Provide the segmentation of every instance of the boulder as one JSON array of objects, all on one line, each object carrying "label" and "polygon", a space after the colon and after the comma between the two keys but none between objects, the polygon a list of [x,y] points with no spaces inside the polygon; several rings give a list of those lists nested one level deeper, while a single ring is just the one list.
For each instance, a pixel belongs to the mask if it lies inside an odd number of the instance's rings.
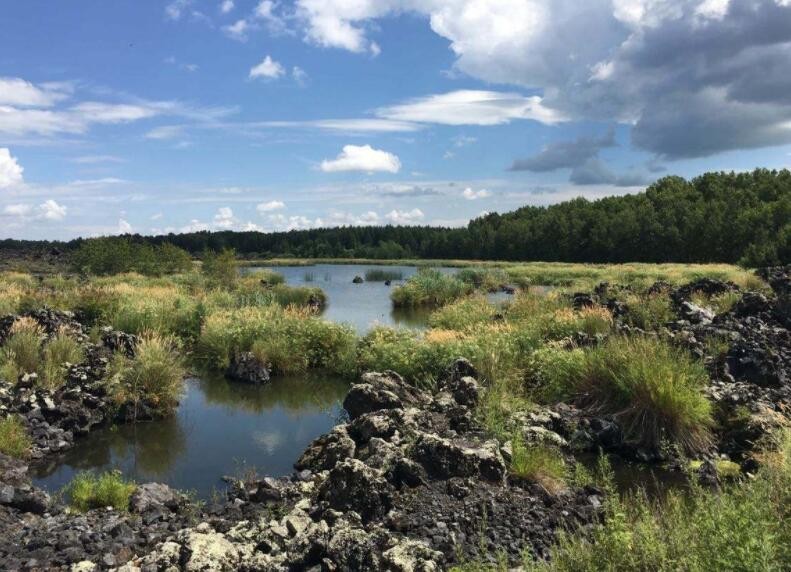
[{"label": "boulder", "polygon": [[226,373],[229,378],[238,381],[254,384],[262,384],[270,381],[270,372],[268,364],[262,362],[251,352],[241,352],[232,359]]},{"label": "boulder", "polygon": [[383,552],[382,557],[385,569],[395,572],[433,572],[441,569],[439,564],[443,559],[442,553],[431,549],[426,543],[410,539],[406,539],[399,542],[391,548]]},{"label": "boulder", "polygon": [[337,464],[345,459],[354,457],[356,448],[355,441],[350,437],[345,424],[334,427],[330,432],[319,437],[312,442],[298,459],[294,465],[297,470],[309,469],[316,472],[331,469]]},{"label": "boulder", "polygon": [[165,484],[157,483],[145,483],[137,487],[130,499],[130,510],[134,513],[143,513],[154,510],[172,510],[177,508],[179,503],[179,497],[178,493]]},{"label": "boulder", "polygon": [[364,280],[361,276],[357,275],[353,278],[352,283],[356,284],[360,284],[364,282]]},{"label": "boulder", "polygon": [[325,501],[330,508],[341,511],[356,511],[365,522],[382,518],[389,511],[392,504],[392,487],[383,477],[381,472],[368,466],[360,460],[354,459],[347,459],[334,467],[318,491],[319,500]]},{"label": "boulder", "polygon": [[379,388],[367,383],[361,383],[353,386],[344,399],[343,406],[348,413],[351,419],[355,419],[363,414],[386,409],[392,409],[403,408],[403,404],[400,398],[396,394],[389,390],[383,388]]},{"label": "boulder", "polygon": [[468,445],[451,441],[432,434],[422,433],[416,442],[411,456],[423,466],[431,477],[441,479],[448,479],[454,477],[473,477],[478,476],[486,481],[501,482],[505,476],[506,470],[505,464],[496,442],[492,441],[477,445]]}]

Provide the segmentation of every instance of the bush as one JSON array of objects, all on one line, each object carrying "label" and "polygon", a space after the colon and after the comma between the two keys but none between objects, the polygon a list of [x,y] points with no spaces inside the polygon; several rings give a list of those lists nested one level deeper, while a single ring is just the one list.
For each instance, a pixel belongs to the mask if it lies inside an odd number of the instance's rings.
[{"label": "bush", "polygon": [[80,273],[99,275],[108,275],[134,271],[145,275],[152,276],[188,271],[192,266],[191,257],[186,251],[166,242],[156,247],[146,243],[137,243],[126,237],[104,237],[84,240],[73,254],[71,260],[73,268]]},{"label": "bush", "polygon": [[185,372],[177,352],[174,340],[155,334],[149,334],[142,337],[136,348],[135,357],[127,362],[113,388],[113,397],[118,404],[129,404],[136,409],[140,403],[144,403],[158,414],[166,414],[172,411],[177,405],[182,392]]},{"label": "bush", "polygon": [[210,250],[205,251],[203,256],[202,273],[206,276],[209,281],[215,285],[225,287],[231,287],[235,285],[239,275],[235,253],[232,249],[225,249],[218,253],[214,251]]},{"label": "bush", "polygon": [[628,310],[626,317],[626,322],[630,325],[646,330],[653,330],[676,318],[673,310],[669,296],[667,294],[659,293],[657,294],[648,294],[640,296],[636,295],[628,295],[625,300]]},{"label": "bush", "polygon": [[403,272],[399,270],[375,269],[369,269],[365,271],[365,281],[370,282],[381,282],[397,280],[403,280]]},{"label": "bush", "polygon": [[708,381],[708,376],[701,362],[665,342],[648,337],[630,338],[618,337],[585,352],[585,360],[580,372],[573,368],[575,376],[566,380],[581,401],[591,409],[616,416],[628,441],[657,448],[665,437],[690,452],[701,451],[710,443],[709,430],[713,424],[711,404],[701,391]]},{"label": "bush", "polygon": [[32,441],[26,430],[25,426],[20,419],[14,416],[9,416],[0,420],[0,453],[19,459],[24,459],[29,455]]},{"label": "bush", "polygon": [[455,277],[444,274],[435,269],[421,268],[418,273],[411,277],[403,284],[394,289],[391,293],[391,299],[396,307],[443,306],[472,292],[474,288]]},{"label": "bush", "polygon": [[456,278],[461,281],[472,286],[476,289],[481,289],[489,291],[497,291],[501,286],[510,283],[510,276],[504,270],[497,268],[463,268],[456,273]]},{"label": "bush", "polygon": [[129,507],[129,501],[136,488],[136,483],[124,480],[120,473],[116,471],[110,471],[97,476],[86,472],[77,474],[64,489],[64,493],[69,497],[71,507],[80,512],[85,512],[92,509],[99,509],[107,507],[111,507],[118,511],[127,511]]}]

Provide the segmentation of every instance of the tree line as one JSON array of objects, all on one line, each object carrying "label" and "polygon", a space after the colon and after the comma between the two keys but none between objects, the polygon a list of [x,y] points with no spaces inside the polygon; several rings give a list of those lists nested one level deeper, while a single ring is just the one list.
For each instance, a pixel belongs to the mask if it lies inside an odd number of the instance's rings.
[{"label": "tree line", "polygon": [[[755,266],[791,262],[791,171],[760,169],[743,173],[707,173],[688,181],[675,175],[662,178],[640,193],[591,201],[579,198],[545,207],[527,206],[505,214],[494,213],[472,220],[466,228],[444,228],[424,226],[381,226],[345,227],[266,233],[257,232],[209,231],[148,237],[133,235],[125,238],[127,244],[159,248],[170,244],[198,257],[208,251],[235,250],[239,256],[267,258],[273,256],[395,259],[402,258],[468,258],[522,261],[533,260],[579,262],[727,262]],[[0,253],[4,250],[59,249],[75,253],[97,239],[78,239],[67,242],[0,240]]]}]

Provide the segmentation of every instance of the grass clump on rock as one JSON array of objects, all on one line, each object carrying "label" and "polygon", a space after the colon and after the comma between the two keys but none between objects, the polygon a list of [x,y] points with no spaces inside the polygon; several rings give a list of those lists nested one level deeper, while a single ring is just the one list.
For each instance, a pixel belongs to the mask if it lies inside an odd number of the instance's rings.
[{"label": "grass clump on rock", "polygon": [[135,357],[130,360],[117,355],[115,360],[122,360],[122,364],[114,363],[114,369],[118,371],[112,391],[115,401],[121,404],[129,404],[136,409],[142,402],[159,414],[167,414],[175,408],[182,393],[185,371],[177,351],[176,342],[172,339],[156,334],[149,334],[142,337],[135,350]]},{"label": "grass clump on rock", "polygon": [[27,432],[25,426],[19,418],[14,416],[9,416],[0,420],[0,453],[16,458],[21,459],[26,458],[29,454],[32,443],[31,439]]},{"label": "grass clump on rock", "polygon": [[109,471],[98,476],[88,472],[83,472],[76,475],[64,490],[69,499],[69,503],[72,508],[80,512],[86,512],[92,509],[111,507],[119,511],[128,511],[130,499],[136,488],[136,484],[123,478],[118,471]]},{"label": "grass clump on rock", "polygon": [[701,362],[663,341],[648,337],[629,338],[617,337],[585,352],[582,363],[566,372],[566,381],[579,400],[592,410],[614,415],[622,426],[627,440],[643,446],[658,447],[663,439],[668,438],[690,452],[702,450],[710,443],[709,430],[713,424],[711,404],[701,391],[709,378]]},{"label": "grass clump on rock", "polygon": [[561,454],[555,449],[546,445],[534,444],[526,444],[522,438],[518,437],[512,440],[512,456],[510,464],[510,473],[515,476],[539,483],[550,492],[556,492],[564,488],[567,474],[566,464]]}]

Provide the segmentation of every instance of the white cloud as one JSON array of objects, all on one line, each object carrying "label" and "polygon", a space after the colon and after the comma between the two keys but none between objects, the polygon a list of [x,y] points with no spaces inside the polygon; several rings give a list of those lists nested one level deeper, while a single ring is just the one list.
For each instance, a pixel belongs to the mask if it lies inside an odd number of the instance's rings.
[{"label": "white cloud", "polygon": [[33,207],[28,204],[12,204],[4,207],[3,212],[4,214],[17,217],[25,217],[31,214]]},{"label": "white cloud", "polygon": [[0,148],[0,188],[5,188],[17,185],[23,183],[23,167],[18,162],[16,158],[12,156],[8,148]]},{"label": "white cloud", "polygon": [[408,211],[404,210],[404,211],[394,209],[385,215],[385,218],[391,223],[395,225],[411,225],[416,224],[424,219],[424,214],[419,208],[415,208]]},{"label": "white cloud", "polygon": [[536,96],[527,97],[520,94],[478,90],[461,90],[442,94],[438,94],[414,99],[405,103],[378,109],[376,113],[380,117],[400,121],[454,125],[477,125],[486,126],[503,124],[518,119],[530,119],[547,124],[554,124],[565,120],[561,114],[544,106],[540,97]]},{"label": "white cloud", "polygon": [[321,170],[325,172],[356,171],[397,173],[401,167],[399,158],[391,153],[373,148],[369,145],[360,146],[352,145],[346,145],[338,156],[333,160],[324,160],[321,164]]},{"label": "white cloud", "polygon": [[70,111],[86,118],[90,118],[91,122],[113,124],[130,122],[152,117],[159,114],[158,110],[154,106],[149,106],[126,104],[111,104],[99,102],[83,102],[73,107]]},{"label": "white cloud", "polygon": [[73,158],[71,161],[78,164],[88,164],[111,163],[124,163],[126,159],[112,155],[86,155]]},{"label": "white cloud", "polygon": [[299,85],[303,86],[307,83],[308,75],[303,69],[298,66],[293,66],[292,71],[292,77]]},{"label": "white cloud", "polygon": [[469,187],[466,187],[462,193],[463,197],[468,200],[475,200],[485,198],[491,197],[491,192],[485,189],[483,189],[476,191]]},{"label": "white cloud", "polygon": [[258,78],[276,79],[282,76],[285,72],[283,66],[278,62],[272,59],[268,54],[260,63],[250,69],[249,74],[249,78],[253,79]]},{"label": "white cloud", "polygon": [[220,3],[219,8],[219,10],[222,14],[226,14],[230,12],[234,9],[234,4],[233,0],[224,0]]},{"label": "white cloud", "polygon": [[230,229],[237,223],[232,210],[230,207],[220,207],[214,217],[214,226],[219,229]]},{"label": "white cloud", "polygon": [[163,213],[159,212],[157,213],[156,213],[150,217],[150,220],[154,221],[162,219],[163,215]]},{"label": "white cloud", "polygon": [[247,222],[241,227],[240,228],[241,231],[245,231],[249,232],[250,231],[263,232],[264,228],[261,226],[252,222]]},{"label": "white cloud", "polygon": [[118,224],[117,234],[130,234],[133,232],[133,228],[131,224],[127,221],[120,217]]},{"label": "white cloud", "polygon": [[66,217],[67,211],[67,207],[58,204],[55,200],[50,199],[39,205],[40,216],[46,220],[55,221],[59,221]]},{"label": "white cloud", "polygon": [[165,13],[166,17],[172,20],[179,20],[183,15],[186,11],[189,6],[192,2],[192,0],[175,0],[168,4],[165,8]]},{"label": "white cloud", "polygon": [[248,37],[248,33],[250,29],[250,25],[246,19],[239,19],[233,24],[224,26],[222,29],[229,37],[237,41],[246,42]]},{"label": "white cloud", "polygon": [[146,138],[156,140],[164,140],[173,139],[181,136],[184,130],[183,126],[177,125],[166,125],[154,128],[148,131],[145,136]]},{"label": "white cloud", "polygon": [[20,107],[49,107],[69,96],[62,90],[63,84],[51,84],[48,86],[37,86],[20,78],[4,77],[0,77],[0,105],[6,105]]},{"label": "white cloud", "polygon": [[273,201],[259,203],[255,209],[260,213],[264,213],[285,208],[285,203],[281,201],[277,200],[271,200]]}]

